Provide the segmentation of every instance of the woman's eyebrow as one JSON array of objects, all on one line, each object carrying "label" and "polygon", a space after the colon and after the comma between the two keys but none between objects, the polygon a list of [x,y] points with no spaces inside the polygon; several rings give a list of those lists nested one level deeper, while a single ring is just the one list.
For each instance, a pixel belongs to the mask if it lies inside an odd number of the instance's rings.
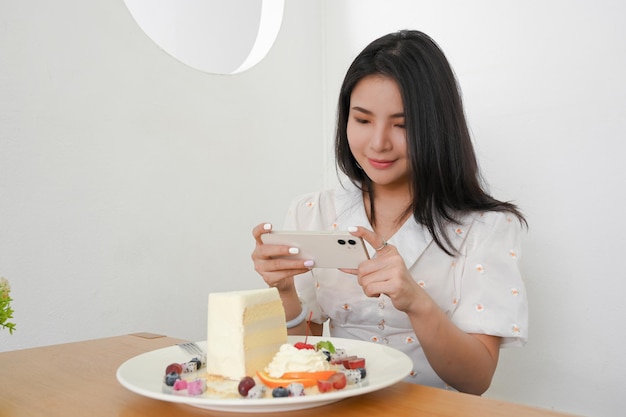
[{"label": "woman's eyebrow", "polygon": [[[353,106],[352,109],[363,113],[369,115],[373,115],[373,112],[364,108],[357,106]],[[398,112],[400,113],[395,113],[390,115],[390,118],[404,118],[405,116],[404,112]]]},{"label": "woman's eyebrow", "polygon": [[352,110],[355,110],[372,116],[373,112],[364,108],[358,106],[354,106],[353,108],[352,106]]}]

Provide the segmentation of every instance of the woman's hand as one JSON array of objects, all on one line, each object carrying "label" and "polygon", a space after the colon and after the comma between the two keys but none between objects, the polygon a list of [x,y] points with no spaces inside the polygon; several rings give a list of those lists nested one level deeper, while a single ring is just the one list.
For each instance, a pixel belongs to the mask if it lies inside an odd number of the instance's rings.
[{"label": "woman's hand", "polygon": [[261,234],[270,233],[272,229],[272,225],[268,223],[263,223],[256,226],[252,232],[256,242],[255,248],[252,254],[252,258],[255,270],[262,276],[267,285],[278,288],[281,292],[293,289],[293,276],[307,272],[313,267],[313,262],[294,259],[275,258],[279,256],[286,256],[297,254],[297,248],[290,248],[289,246],[264,244],[261,238]]},{"label": "woman's hand", "polygon": [[445,382],[461,391],[480,395],[488,388],[497,365],[500,345],[501,341],[499,337],[482,334],[468,334],[456,327],[423,289],[411,277],[402,258],[395,247],[387,244],[373,232],[359,226],[352,234],[363,238],[375,248],[380,248],[373,259],[362,262],[357,270],[343,270],[357,276],[360,284],[367,296],[376,296],[382,293],[388,295],[396,308],[407,313],[417,337],[431,366]]},{"label": "woman's hand", "polygon": [[[297,248],[290,248],[289,246],[264,244],[261,238],[263,234],[272,232],[272,224],[263,223],[256,226],[252,233],[256,241],[256,245],[252,255],[255,269],[263,278],[267,285],[278,289],[285,311],[287,321],[294,319],[302,312],[302,306],[295,289],[294,276],[307,272],[313,267],[314,262],[295,259],[287,259],[281,257],[297,254]],[[322,336],[322,324],[309,323],[305,320],[297,326],[288,329],[288,334],[306,334],[309,325],[313,334]]]},{"label": "woman's hand", "polygon": [[375,248],[379,248],[376,252],[376,256],[369,260],[362,262],[356,270],[342,269],[343,271],[357,276],[365,294],[371,297],[375,297],[382,293],[388,296],[397,309],[408,313],[414,310],[416,303],[425,293],[414,280],[407,269],[403,259],[398,252],[395,246],[388,244],[372,231],[362,227],[356,227],[356,232],[349,229],[352,235],[362,238]]}]

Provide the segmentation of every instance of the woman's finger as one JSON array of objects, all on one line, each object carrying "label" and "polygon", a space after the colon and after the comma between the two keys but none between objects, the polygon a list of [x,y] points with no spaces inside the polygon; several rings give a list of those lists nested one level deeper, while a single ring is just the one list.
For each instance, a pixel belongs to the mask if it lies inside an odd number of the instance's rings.
[{"label": "woman's finger", "polygon": [[382,251],[384,249],[388,246],[387,242],[381,237],[374,232],[366,228],[358,226],[348,227],[348,231],[354,236],[360,237],[364,239],[373,248],[378,252]]},{"label": "woman's finger", "polygon": [[266,271],[262,272],[258,269],[255,268],[263,278],[266,283],[270,286],[277,287],[282,283],[289,280],[296,275],[302,274],[309,271],[309,269],[304,268],[288,270],[282,270]]},{"label": "woman's finger", "polygon": [[257,244],[263,244],[261,237],[262,234],[269,233],[272,231],[272,224],[270,223],[262,223],[254,227],[252,233],[254,237]]}]

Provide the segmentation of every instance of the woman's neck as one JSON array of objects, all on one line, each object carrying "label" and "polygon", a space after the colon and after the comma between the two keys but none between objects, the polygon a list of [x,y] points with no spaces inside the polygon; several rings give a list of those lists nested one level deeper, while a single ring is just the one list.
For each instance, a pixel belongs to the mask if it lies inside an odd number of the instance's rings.
[{"label": "woman's neck", "polygon": [[408,187],[382,187],[374,185],[374,199],[373,203],[374,213],[372,217],[372,206],[369,192],[363,195],[366,211],[375,232],[384,239],[387,240],[400,228],[411,215],[412,199],[411,193]]}]

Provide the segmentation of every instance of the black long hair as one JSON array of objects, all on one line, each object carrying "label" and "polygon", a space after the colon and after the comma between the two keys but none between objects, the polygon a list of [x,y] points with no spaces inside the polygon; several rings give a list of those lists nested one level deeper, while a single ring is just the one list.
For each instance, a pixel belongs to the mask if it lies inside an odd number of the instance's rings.
[{"label": "black long hair", "polygon": [[523,225],[527,225],[525,218],[514,204],[497,200],[485,191],[465,116],[459,87],[454,73],[442,50],[430,37],[420,31],[404,30],[383,36],[369,44],[355,59],[349,68],[342,85],[339,96],[335,150],[337,166],[355,184],[370,196],[370,220],[374,226],[375,219],[374,192],[371,181],[357,163],[350,150],[347,137],[347,127],[352,91],[358,82],[368,75],[379,75],[395,80],[401,93],[404,108],[411,187],[413,201],[410,209],[416,221],[427,228],[437,245],[450,255],[457,251],[445,230],[446,225],[459,222],[458,214],[476,211],[506,211],[515,215]]}]

